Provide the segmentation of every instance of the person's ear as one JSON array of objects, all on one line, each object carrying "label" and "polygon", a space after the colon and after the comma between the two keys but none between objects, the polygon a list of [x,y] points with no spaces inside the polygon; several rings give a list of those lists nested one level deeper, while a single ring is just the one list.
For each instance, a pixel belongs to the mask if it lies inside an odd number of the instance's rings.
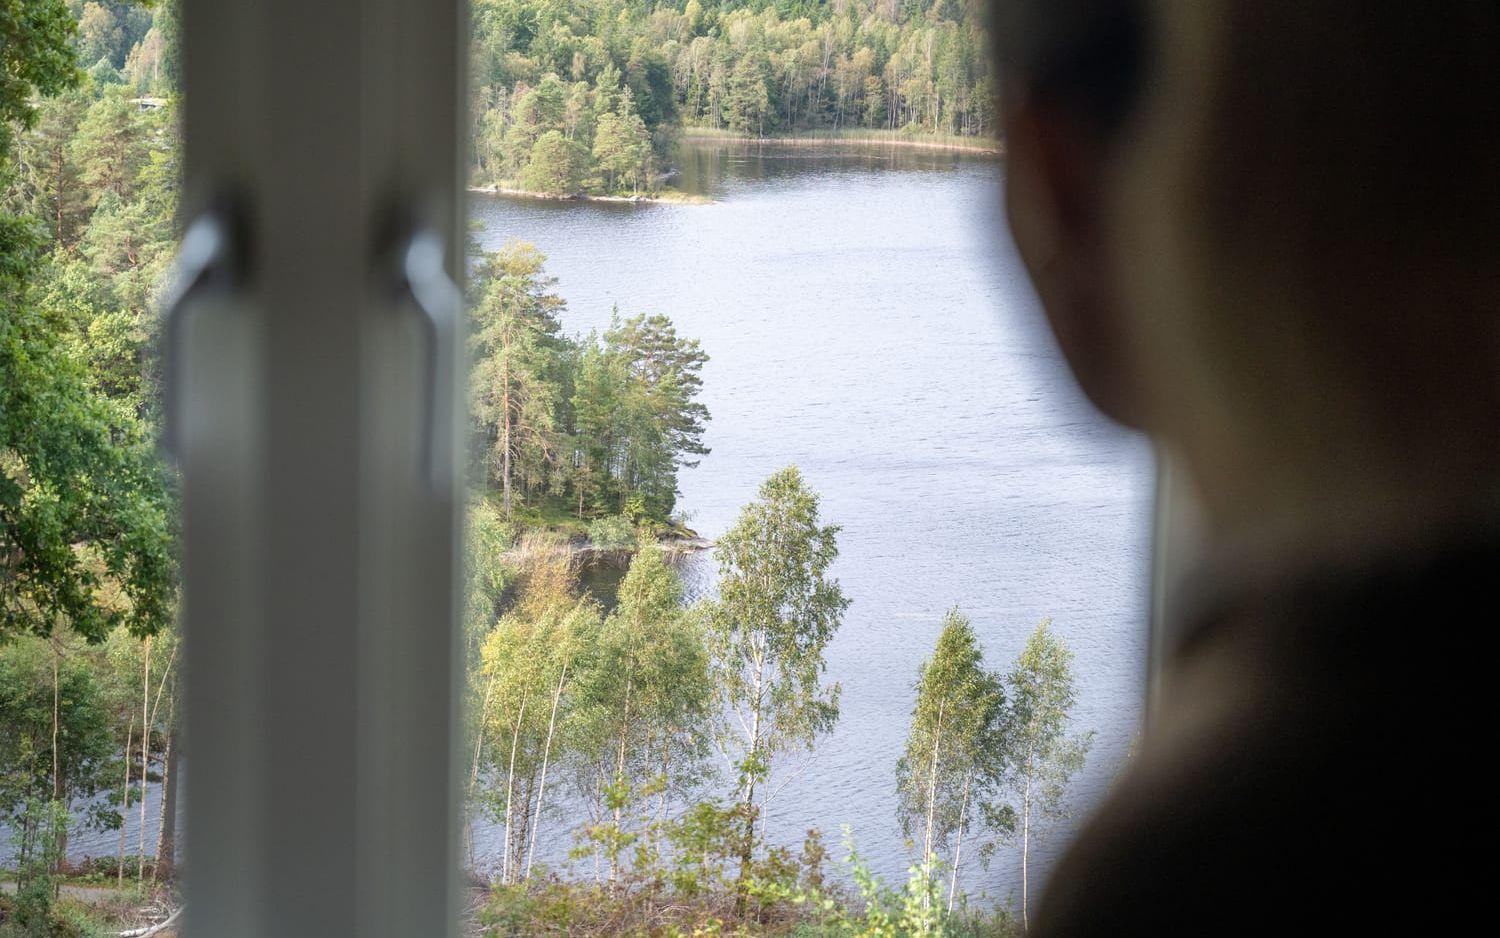
[{"label": "person's ear", "polygon": [[1140,426],[1138,383],[1132,364],[1130,336],[1122,308],[1116,273],[1117,247],[1112,244],[1108,221],[1106,149],[1095,133],[1076,117],[1028,92],[1018,81],[1010,81],[1002,101],[1006,211],[1016,246],[1027,268],[1060,347],[1085,395],[1105,414],[1127,425]]}]

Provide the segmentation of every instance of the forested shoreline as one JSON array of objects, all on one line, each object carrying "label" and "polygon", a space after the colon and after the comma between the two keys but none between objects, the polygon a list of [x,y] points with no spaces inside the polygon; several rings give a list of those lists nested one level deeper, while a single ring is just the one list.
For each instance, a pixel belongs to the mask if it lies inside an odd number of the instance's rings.
[{"label": "forested shoreline", "polygon": [[994,137],[994,91],[981,6],[966,0],[833,0],[637,2],[591,0],[545,3],[535,0],[475,0],[471,108],[475,126],[471,157],[474,184],[560,195],[650,195],[661,189],[683,128],[698,128],[761,139],[815,132],[878,131],[917,141],[925,136],[988,140]]}]

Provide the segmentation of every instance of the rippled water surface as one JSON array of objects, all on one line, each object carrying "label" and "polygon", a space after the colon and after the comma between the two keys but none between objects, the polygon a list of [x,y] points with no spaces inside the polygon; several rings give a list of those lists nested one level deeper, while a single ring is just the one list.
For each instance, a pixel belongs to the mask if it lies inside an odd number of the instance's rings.
[{"label": "rippled water surface", "polygon": [[[829,677],[843,684],[842,719],[811,760],[772,776],[771,839],[791,843],[816,826],[834,840],[845,823],[878,872],[899,879],[910,862],[894,814],[894,767],[904,741],[918,663],[931,651],[944,611],[957,605],[973,618],[992,667],[1007,667],[1038,620],[1049,615],[1075,652],[1079,678],[1076,726],[1099,735],[1072,797],[1080,812],[1099,795],[1129,747],[1142,701],[1150,462],[1145,447],[1092,415],[1066,375],[1007,240],[997,227],[999,162],[938,152],[887,149],[847,151],[698,144],[684,147],[682,187],[714,197],[709,205],[583,204],[475,197],[478,242],[492,250],[511,238],[535,242],[568,305],[563,320],[569,332],[605,328],[612,313],[664,312],[712,356],[704,371],[711,454],[681,476],[681,504],[694,528],[711,538],[723,532],[765,476],[795,462],[822,497],[825,517],[842,526],[836,574],[852,604],[828,655]],[[966,872],[968,884],[1004,898],[1016,890],[1019,862],[1003,849],[987,872]],[[712,558],[704,555],[683,572],[692,588],[711,589]],[[481,855],[499,845],[493,830],[477,838]],[[1066,836],[1062,831],[1042,851],[1044,863]]]},{"label": "rippled water surface", "polygon": [[[1140,442],[1106,426],[1084,406],[1058,358],[997,218],[999,162],[916,150],[830,151],[698,144],[684,149],[682,187],[715,198],[709,205],[582,204],[475,197],[479,243],[492,250],[511,237],[537,243],[567,305],[564,326],[577,333],[607,326],[611,313],[664,312],[712,356],[704,372],[711,454],[681,476],[682,506],[694,527],[711,538],[723,532],[766,475],[791,462],[800,466],[841,532],[836,574],[852,604],[828,655],[829,678],[843,684],[842,719],[813,756],[772,775],[771,840],[795,844],[813,826],[835,841],[847,823],[862,852],[888,880],[901,879],[910,860],[894,815],[894,767],[904,741],[918,663],[931,651],[943,612],[956,605],[973,617],[991,667],[1007,667],[1038,620],[1049,615],[1075,651],[1079,679],[1076,727],[1099,734],[1086,768],[1071,793],[1078,814],[1101,793],[1130,745],[1142,698],[1149,456]],[[988,871],[966,870],[967,887],[1010,898],[1018,887],[1018,859],[1003,849]],[[115,854],[119,835],[78,830],[69,844],[74,857]],[[713,557],[700,554],[682,571],[692,593],[713,589]],[[499,829],[482,824],[475,841],[481,865],[498,855]],[[159,794],[153,785],[148,802],[148,851],[154,846]],[[1066,839],[1066,825],[1039,851],[1044,865]],[[126,818],[127,851],[137,850],[139,814]],[[547,859],[564,863],[567,838],[556,837]]]}]

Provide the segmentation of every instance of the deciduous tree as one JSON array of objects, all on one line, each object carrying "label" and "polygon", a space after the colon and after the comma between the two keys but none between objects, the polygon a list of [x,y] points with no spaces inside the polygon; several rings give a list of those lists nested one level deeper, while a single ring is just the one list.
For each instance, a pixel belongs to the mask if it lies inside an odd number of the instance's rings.
[{"label": "deciduous tree", "polygon": [[1045,833],[1043,823],[1065,817],[1066,805],[1064,797],[1068,781],[1081,769],[1094,735],[1092,731],[1077,735],[1068,734],[1075,697],[1072,653],[1063,639],[1052,632],[1050,619],[1044,619],[1031,635],[1006,680],[1014,713],[1010,734],[1010,749],[1013,755],[1008,774],[1009,787],[1017,803],[1022,865],[1022,902],[1023,922],[1029,922],[1029,862],[1032,842]]},{"label": "deciduous tree", "polygon": [[751,864],[756,841],[754,822],[764,803],[756,799],[777,758],[798,749],[811,749],[818,737],[830,731],[838,719],[840,687],[824,682],[826,648],[839,627],[849,602],[829,571],[837,555],[837,527],[821,521],[818,496],[808,488],[798,468],[787,467],[769,477],[716,547],[719,570],[718,597],[705,606],[710,648],[715,664],[715,688],[731,723],[722,743],[738,776],[738,799],[744,810],[744,830],[740,856],[742,884]]},{"label": "deciduous tree", "polygon": [[984,824],[987,818],[1009,816],[996,801],[1008,757],[1007,712],[1001,675],[985,668],[979,642],[968,617],[955,609],[947,613],[933,654],[920,668],[915,704],[905,750],[897,766],[898,812],[906,837],[919,839],[923,868],[933,871],[941,858],[950,870],[948,910],[953,909],[966,834]]}]

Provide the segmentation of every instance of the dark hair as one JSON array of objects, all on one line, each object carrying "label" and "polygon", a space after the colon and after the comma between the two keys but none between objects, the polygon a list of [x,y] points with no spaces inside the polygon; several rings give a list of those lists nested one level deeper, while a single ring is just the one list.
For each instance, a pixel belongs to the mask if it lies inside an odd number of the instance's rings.
[{"label": "dark hair", "polygon": [[1002,83],[1019,78],[1035,93],[1056,99],[1103,135],[1111,135],[1124,123],[1139,98],[1145,79],[1148,40],[1145,5],[1142,0],[991,0],[991,25]]}]

